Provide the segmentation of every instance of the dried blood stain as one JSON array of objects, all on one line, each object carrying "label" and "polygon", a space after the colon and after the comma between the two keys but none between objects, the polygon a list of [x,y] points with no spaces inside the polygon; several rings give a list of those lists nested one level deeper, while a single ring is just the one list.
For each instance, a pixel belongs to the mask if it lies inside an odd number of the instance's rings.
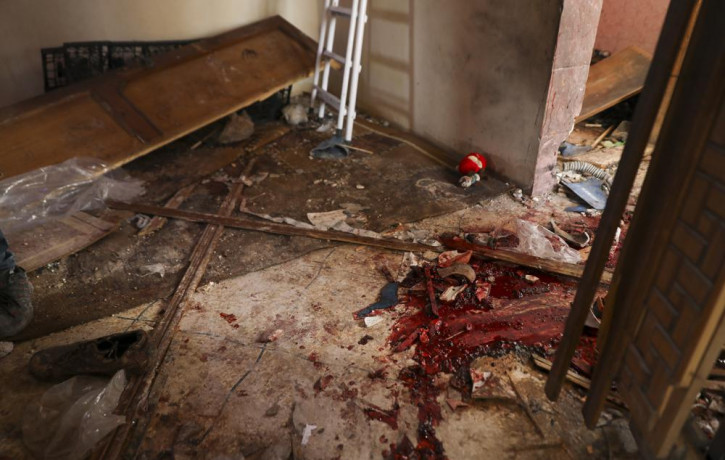
[{"label": "dried blood stain", "polygon": [[[402,370],[397,378],[408,388],[412,401],[418,409],[417,443],[413,449],[418,458],[435,459],[446,459],[442,442],[436,438],[435,428],[442,419],[442,411],[437,399],[441,391],[435,380],[439,371],[459,376],[478,356],[502,354],[515,349],[526,348],[546,353],[554,348],[560,341],[576,286],[575,282],[532,270],[473,260],[471,264],[476,274],[476,282],[472,283],[451,302],[439,301],[437,317],[432,317],[428,306],[428,294],[425,290],[411,291],[401,302],[415,312],[397,319],[388,340],[393,351],[398,352],[414,348],[414,360],[418,363]],[[585,371],[595,360],[594,339],[585,337],[580,344],[574,363],[580,370]],[[400,285],[410,288],[426,280],[423,270],[416,266]],[[437,296],[451,284],[451,280],[437,277],[435,271],[429,270],[433,275],[434,289]],[[491,286],[487,297],[477,296],[477,286],[489,282]],[[525,275],[534,275],[537,279],[532,283]]]}]

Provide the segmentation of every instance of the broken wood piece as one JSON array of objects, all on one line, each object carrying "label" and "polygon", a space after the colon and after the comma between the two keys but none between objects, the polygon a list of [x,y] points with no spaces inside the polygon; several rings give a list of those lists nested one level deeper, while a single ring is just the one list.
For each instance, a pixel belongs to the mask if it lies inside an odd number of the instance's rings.
[{"label": "broken wood piece", "polygon": [[374,154],[374,152],[370,150],[358,147],[348,144],[337,144],[337,146],[348,149],[358,151],[369,154]]},{"label": "broken wood piece", "polygon": [[[507,373],[508,380],[511,384],[511,387],[515,393],[520,405],[524,410],[530,420],[534,426],[536,430],[542,438],[547,439],[547,434],[538,419],[533,412],[531,408],[528,400],[524,398],[522,394],[517,387],[516,384],[510,374],[511,373]],[[544,424],[542,425],[546,426],[549,424]]]},{"label": "broken wood piece", "polygon": [[[180,189],[166,202],[165,207],[175,209],[179,207],[191,194],[195,188],[197,184],[191,184]],[[138,236],[146,236],[160,229],[165,225],[167,218],[158,216],[154,216],[148,224],[138,232]]]},{"label": "broken wood piece", "polygon": [[[215,224],[208,224],[199,238],[190,257],[188,266],[174,293],[166,305],[164,315],[154,329],[150,338],[155,350],[154,361],[142,377],[131,377],[122,395],[116,412],[124,413],[129,420],[134,420],[133,424],[125,424],[116,429],[103,447],[98,458],[116,458],[123,457],[124,448],[128,447],[127,442],[133,435],[135,430],[144,430],[150,421],[146,400],[154,384],[160,368],[172,343],[176,328],[181,319],[187,301],[199,285],[225,227]],[[222,216],[230,216],[241,197],[244,187],[243,182],[237,181],[233,186],[221,204],[219,211]],[[256,157],[249,162],[242,175],[249,175],[256,161]]]},{"label": "broken wood piece", "polygon": [[615,126],[616,125],[611,125],[597,137],[591,145],[592,149],[597,147],[602,140],[606,137],[614,130]]},{"label": "broken wood piece", "polygon": [[467,285],[463,284],[458,286],[449,286],[440,296],[440,300],[444,302],[453,302],[462,291],[466,289]]},{"label": "broken wood piece", "polygon": [[577,123],[597,114],[638,93],[642,90],[652,58],[649,54],[634,46],[630,46],[595,64],[590,67],[580,115],[574,119]]},{"label": "broken wood piece", "polygon": [[199,140],[193,144],[190,148],[192,151],[197,149],[198,147],[202,145],[204,141],[205,141],[211,137],[219,131],[219,127],[211,130],[206,134]]},{"label": "broken wood piece", "polygon": [[110,208],[125,210],[134,210],[142,213],[180,219],[194,222],[219,224],[228,227],[280,235],[301,236],[330,241],[370,246],[399,251],[411,251],[415,252],[438,251],[437,247],[420,243],[415,243],[392,239],[375,238],[337,231],[323,230],[296,227],[291,225],[273,222],[265,222],[239,217],[229,217],[216,214],[201,213],[177,209],[169,209],[164,207],[134,203],[129,203],[110,201],[106,203]]},{"label": "broken wood piece", "polygon": [[[460,238],[447,237],[443,237],[439,239],[443,245],[449,248],[460,250],[472,250],[475,255],[485,258],[498,260],[532,268],[542,271],[576,278],[580,278],[583,272],[583,267],[579,265],[545,259],[534,256],[499,249],[495,250],[487,247],[468,242]],[[608,285],[611,281],[611,272],[605,271],[602,275],[601,282]]]},{"label": "broken wood piece", "polygon": [[492,401],[510,401],[515,402],[517,399],[517,395],[512,386],[511,380],[506,373],[506,378],[501,378],[501,374],[504,369],[495,366],[497,358],[486,356],[475,359],[470,365],[469,372],[472,383],[471,392],[471,397],[474,399]]},{"label": "broken wood piece", "polygon": [[[589,378],[584,377],[570,369],[569,369],[566,376],[567,380],[585,389],[589,389],[591,382]],[[532,354],[532,359],[536,366],[547,371],[550,371],[552,366],[552,362],[541,356],[536,353]]]},{"label": "broken wood piece", "polygon": [[18,233],[10,233],[5,235],[15,255],[17,264],[29,272],[82,250],[108,235],[117,229],[122,219],[121,215],[109,215],[104,218],[98,218],[84,212],[79,212],[70,216],[48,222]]},{"label": "broken wood piece", "polygon": [[429,312],[431,316],[438,317],[438,306],[435,294],[430,266],[424,266],[424,272],[426,280],[426,286],[429,299]]},{"label": "broken wood piece", "polygon": [[[578,386],[587,390],[591,387],[591,380],[581,375],[570,369],[567,369],[566,379]],[[551,370],[553,363],[544,357],[535,353],[532,354],[532,359],[535,365],[541,369],[545,370],[548,372]],[[619,398],[610,393],[607,398],[608,401],[618,406],[626,408],[627,407],[623,401]]]},{"label": "broken wood piece", "polygon": [[[112,170],[198,129],[269,96],[312,74],[315,66],[316,43],[282,18],[276,16],[180,48],[152,58],[153,64],[118,70],[8,107],[0,110],[0,145],[4,146],[0,156],[0,176],[7,178],[75,157],[90,157],[100,159]],[[42,126],[42,135],[37,135]]]}]

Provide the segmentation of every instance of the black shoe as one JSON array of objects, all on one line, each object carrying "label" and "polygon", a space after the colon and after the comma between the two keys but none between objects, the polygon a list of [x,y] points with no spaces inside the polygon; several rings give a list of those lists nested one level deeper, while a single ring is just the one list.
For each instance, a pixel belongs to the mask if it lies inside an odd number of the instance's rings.
[{"label": "black shoe", "polygon": [[80,374],[112,375],[123,368],[127,373],[136,374],[142,373],[148,365],[151,353],[151,348],[147,333],[141,330],[135,330],[68,345],[49,348],[38,352],[33,355],[29,363],[29,371],[35,377],[44,380],[61,380]]},{"label": "black shoe", "polygon": [[0,272],[0,339],[14,336],[24,329],[29,323],[33,316],[33,309],[31,301],[32,286],[28,280],[25,272],[21,267],[16,267],[12,270]]}]

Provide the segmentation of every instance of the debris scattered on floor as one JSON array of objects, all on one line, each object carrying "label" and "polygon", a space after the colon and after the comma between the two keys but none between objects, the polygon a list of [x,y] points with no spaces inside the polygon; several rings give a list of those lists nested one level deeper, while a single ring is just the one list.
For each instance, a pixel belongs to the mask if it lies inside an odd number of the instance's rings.
[{"label": "debris scattered on floor", "polygon": [[308,444],[314,430],[318,427],[315,425],[306,424],[302,435],[301,445],[303,445],[303,446]]},{"label": "debris scattered on floor", "polygon": [[338,224],[343,223],[347,220],[348,216],[343,209],[340,209],[331,211],[311,213],[307,213],[307,217],[311,224],[316,227],[323,230],[327,230],[335,228]]},{"label": "debris scattered on floor", "polygon": [[310,152],[310,157],[316,159],[329,159],[338,160],[346,158],[350,155],[350,150],[346,142],[341,135],[337,134],[332,137],[321,142],[314,148]]},{"label": "debris scattered on floor", "polygon": [[295,219],[287,217],[275,217],[268,214],[256,213],[246,209],[239,210],[245,213],[262,219],[294,226],[295,227],[308,229],[312,229],[316,228],[313,225],[299,221]]},{"label": "debris scattered on floor", "polygon": [[700,393],[692,409],[692,414],[695,425],[706,435],[708,439],[712,439],[719,428],[725,415],[725,402],[721,393],[704,389]]},{"label": "debris scattered on floor", "polygon": [[344,210],[337,210],[328,212],[314,213],[308,213],[307,217],[312,224],[307,223],[288,217],[275,217],[268,214],[256,213],[246,209],[240,209],[240,211],[250,215],[277,223],[281,223],[304,229],[314,229],[324,231],[331,230],[370,238],[381,239],[382,235],[377,232],[351,226],[347,222],[348,217]]},{"label": "debris scattered on floor", "polygon": [[151,221],[151,217],[147,215],[138,213],[134,215],[130,220],[136,227],[136,228],[140,230],[145,228],[149,225]]},{"label": "debris scattered on floor", "polygon": [[230,115],[227,122],[219,135],[217,140],[219,143],[224,145],[243,141],[252,136],[255,128],[254,123],[246,111],[241,114],[234,113]]},{"label": "debris scattered on floor", "polygon": [[515,233],[519,241],[517,246],[510,249],[514,251],[546,259],[554,260],[573,264],[581,263],[581,256],[577,251],[569,247],[563,239],[554,233],[537,224],[521,219],[516,219],[515,224],[516,229]]},{"label": "debris scattered on floor", "polygon": [[562,229],[558,226],[554,220],[550,220],[550,224],[554,233],[562,238],[573,247],[581,249],[589,245],[591,238],[589,234],[585,231],[581,231],[576,233],[570,233]]},{"label": "debris scattered on floor", "polygon": [[611,186],[612,180],[611,176],[605,171],[589,163],[581,161],[570,161],[562,163],[562,172],[571,171],[589,175],[600,180],[609,186]]},{"label": "debris scattered on floor", "polygon": [[293,103],[286,106],[282,109],[283,115],[287,123],[293,126],[297,126],[304,123],[308,123],[307,107],[301,104],[297,103]]},{"label": "debris scattered on floor", "polygon": [[[450,266],[444,265],[442,266],[439,261],[439,265],[438,273],[442,278],[447,278],[456,275],[464,278],[471,282],[475,281],[476,274],[472,267],[466,263],[456,263]],[[469,254],[466,260],[469,261],[471,251],[468,251]]]},{"label": "debris scattered on floor", "polygon": [[468,287],[465,285],[461,285],[459,286],[449,286],[440,296],[440,300],[444,302],[453,302],[460,293]]},{"label": "debris scattered on floor", "polygon": [[161,278],[165,277],[166,269],[163,263],[157,263],[156,264],[152,264],[141,266],[139,270],[142,276],[148,276],[157,274]]},{"label": "debris scattered on floor", "polygon": [[468,251],[461,253],[455,250],[451,251],[447,251],[442,253],[438,256],[438,267],[444,268],[449,267],[455,264],[467,264],[470,260],[472,256],[472,251]]},{"label": "debris scattered on floor", "polygon": [[604,305],[602,297],[597,297],[590,308],[585,324],[588,327],[595,329],[599,329],[603,317]]},{"label": "debris scattered on floor", "polygon": [[378,324],[383,321],[383,318],[379,316],[366,316],[364,319],[364,323],[366,327],[372,327]]},{"label": "debris scattered on floor", "polygon": [[245,186],[250,187],[254,185],[258,184],[265,180],[270,174],[267,172],[260,172],[249,177],[245,176],[242,176],[241,179]]},{"label": "debris scattered on floor", "polygon": [[85,458],[88,452],[111,431],[126,422],[126,416],[113,414],[126,384],[125,371],[119,370],[110,380],[98,377],[84,376],[73,377],[48,389],[39,400],[30,405],[23,420],[22,429],[24,443],[37,458],[50,459],[74,459]]},{"label": "debris scattered on floor", "polygon": [[608,196],[604,189],[604,183],[601,179],[591,178],[581,182],[570,182],[566,180],[561,180],[561,183],[583,201],[593,208],[599,210],[604,210]]},{"label": "debris scattered on floor", "polygon": [[316,132],[321,133],[326,133],[330,131],[334,128],[335,124],[333,120],[329,120],[319,125],[321,126],[317,127],[319,128],[316,128]]},{"label": "debris scattered on floor", "polygon": [[628,136],[630,128],[631,122],[628,120],[624,120],[619,123],[610,136],[620,142],[626,143]]},{"label": "debris scattered on floor", "polygon": [[496,366],[496,358],[484,356],[474,360],[470,365],[470,377],[472,382],[471,393],[471,397],[474,399],[493,401],[516,401],[517,397],[516,393],[511,382],[502,366]]},{"label": "debris scattered on floor", "polygon": [[379,300],[365,308],[358,311],[353,314],[355,319],[362,319],[376,311],[393,307],[398,303],[398,282],[390,282],[383,287],[381,291]]},{"label": "debris scattered on floor", "polygon": [[574,156],[590,151],[592,148],[592,146],[584,145],[576,145],[566,141],[561,144],[559,148],[559,152],[562,156],[566,157],[570,157]]}]

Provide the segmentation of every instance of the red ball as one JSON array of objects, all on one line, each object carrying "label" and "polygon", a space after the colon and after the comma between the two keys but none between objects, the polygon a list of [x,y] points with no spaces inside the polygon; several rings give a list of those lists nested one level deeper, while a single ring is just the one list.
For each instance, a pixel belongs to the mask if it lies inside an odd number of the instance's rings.
[{"label": "red ball", "polygon": [[484,157],[480,154],[475,152],[469,154],[461,160],[458,166],[459,172],[463,175],[482,172],[486,166],[486,161]]}]

